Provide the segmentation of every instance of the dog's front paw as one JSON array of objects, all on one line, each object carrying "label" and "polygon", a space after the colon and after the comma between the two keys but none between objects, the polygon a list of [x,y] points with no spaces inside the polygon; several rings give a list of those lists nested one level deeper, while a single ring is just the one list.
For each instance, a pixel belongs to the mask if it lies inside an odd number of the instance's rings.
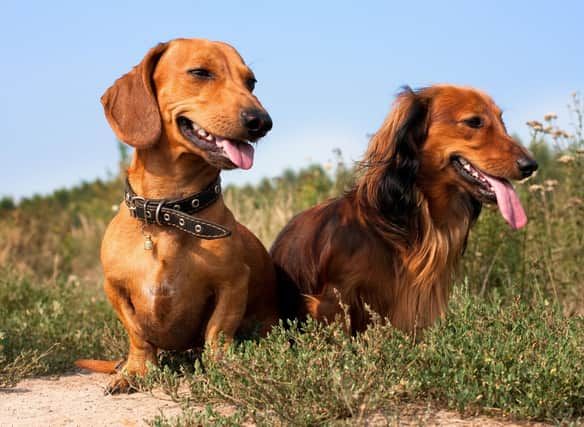
[{"label": "dog's front paw", "polygon": [[137,391],[137,388],[133,385],[132,385],[127,376],[125,376],[120,373],[114,376],[106,387],[104,393],[106,395],[111,395],[123,393],[132,393]]}]

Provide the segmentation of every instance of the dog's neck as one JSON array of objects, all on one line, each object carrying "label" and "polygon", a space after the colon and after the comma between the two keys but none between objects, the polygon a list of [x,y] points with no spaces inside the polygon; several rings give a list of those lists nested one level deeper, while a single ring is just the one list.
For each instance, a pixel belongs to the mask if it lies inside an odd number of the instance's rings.
[{"label": "dog's neck", "polygon": [[[449,248],[449,256],[457,259],[463,251],[466,244],[467,237],[471,227],[476,220],[480,211],[480,204],[476,202],[466,193],[454,190],[436,179],[431,180],[419,180],[417,184],[422,215],[425,219],[421,228],[433,230],[433,233],[439,233],[446,238]],[[426,215],[422,214],[425,210]]]},{"label": "dog's neck", "polygon": [[417,188],[419,212],[417,233],[421,240],[420,245],[414,245],[409,255],[411,258],[409,264],[415,272],[416,281],[431,283],[442,283],[444,290],[448,288],[461,256],[465,248],[470,229],[476,220],[480,212],[480,203],[473,201],[470,196],[459,192],[442,194],[437,191],[445,186],[440,186],[436,188]]},{"label": "dog's neck", "polygon": [[158,144],[153,147],[145,149],[135,150],[130,167],[128,169],[128,177],[131,185],[135,192],[142,197],[155,199],[160,198],[172,199],[184,197],[201,191],[218,176],[219,170],[209,164],[199,156],[188,154],[175,155],[166,144]]},{"label": "dog's neck", "polygon": [[435,227],[440,230],[447,231],[454,226],[459,227],[465,223],[469,228],[475,220],[474,211],[470,197],[462,193],[456,192],[439,185],[429,191],[421,191],[428,206],[428,210]]},{"label": "dog's neck", "polygon": [[[410,284],[408,292],[414,292],[408,298],[417,301],[418,305],[416,314],[419,327],[429,326],[435,319],[443,314],[446,309],[449,294],[462,253],[464,249],[470,228],[475,218],[472,203],[464,198],[458,199],[458,197],[447,200],[447,204],[443,205],[422,192],[418,190],[418,213],[416,233],[419,239],[418,243],[410,246],[404,254],[405,260],[404,264],[406,276],[404,281]],[[443,208],[447,211],[437,211]]]}]

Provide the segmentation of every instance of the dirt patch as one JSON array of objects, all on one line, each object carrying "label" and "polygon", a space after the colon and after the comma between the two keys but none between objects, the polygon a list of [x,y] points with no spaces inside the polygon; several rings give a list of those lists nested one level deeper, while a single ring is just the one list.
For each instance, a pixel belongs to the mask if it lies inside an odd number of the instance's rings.
[{"label": "dirt patch", "polygon": [[[76,373],[55,378],[37,378],[24,380],[14,388],[0,391],[0,427],[21,426],[147,426],[146,420],[162,413],[168,417],[180,413],[180,406],[161,392],[145,393],[136,393],[128,395],[104,396],[104,389],[109,379],[109,375]],[[368,418],[365,424],[375,426],[454,426],[477,427],[546,426],[541,423],[514,422],[481,416],[477,417],[463,418],[457,413],[419,405],[405,405],[398,410],[392,409],[391,415],[378,413]]]},{"label": "dirt patch", "polygon": [[372,427],[383,426],[416,427],[422,426],[431,427],[439,426],[470,427],[547,427],[551,426],[550,424],[520,421],[514,421],[503,418],[499,419],[483,416],[462,417],[456,412],[438,409],[431,406],[425,406],[417,404],[402,405],[399,409],[392,409],[391,414],[383,413],[377,413],[368,418],[365,424]]},{"label": "dirt patch", "polygon": [[103,374],[86,374],[76,373],[62,376],[57,379],[42,378],[28,379],[21,382],[14,388],[0,391],[0,426],[126,426],[147,426],[143,419],[150,419],[161,412],[170,417],[180,412],[179,404],[174,402],[162,393],[135,393],[128,395],[105,396],[103,392],[110,376]]}]

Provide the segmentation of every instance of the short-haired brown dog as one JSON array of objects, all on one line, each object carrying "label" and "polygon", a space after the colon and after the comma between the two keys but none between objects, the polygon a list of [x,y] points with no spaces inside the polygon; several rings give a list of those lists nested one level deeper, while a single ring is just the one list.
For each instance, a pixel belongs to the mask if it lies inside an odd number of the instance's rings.
[{"label": "short-haired brown dog", "polygon": [[[146,373],[148,362],[156,364],[158,349],[185,350],[206,342],[215,345],[221,332],[229,342],[236,332],[245,328],[265,331],[277,321],[274,267],[265,249],[253,234],[236,221],[222,199],[218,177],[221,169],[248,168],[252,167],[254,150],[251,144],[266,134],[273,126],[270,117],[253,93],[255,76],[234,48],[224,43],[195,39],[178,39],[152,48],[138,65],[115,82],[101,98],[106,116],[117,137],[122,141],[136,148],[128,173],[125,203],[108,227],[103,241],[101,254],[107,296],[129,335],[130,347],[127,359],[119,367],[126,375],[118,373],[106,388],[109,393],[129,391],[131,387],[126,377]],[[116,372],[116,362],[78,360],[77,366],[95,371]]]}]

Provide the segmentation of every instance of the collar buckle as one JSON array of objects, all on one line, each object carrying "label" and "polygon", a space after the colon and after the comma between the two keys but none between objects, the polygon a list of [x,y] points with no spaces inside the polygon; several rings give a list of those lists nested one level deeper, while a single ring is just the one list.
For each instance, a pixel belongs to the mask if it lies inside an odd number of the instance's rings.
[{"label": "collar buckle", "polygon": [[132,196],[128,193],[127,192],[126,198],[127,204],[130,214],[133,218],[138,218],[137,214],[137,210],[138,206],[137,207],[136,201],[141,201],[144,208],[146,207],[146,200],[144,197],[138,196],[136,195]]}]

